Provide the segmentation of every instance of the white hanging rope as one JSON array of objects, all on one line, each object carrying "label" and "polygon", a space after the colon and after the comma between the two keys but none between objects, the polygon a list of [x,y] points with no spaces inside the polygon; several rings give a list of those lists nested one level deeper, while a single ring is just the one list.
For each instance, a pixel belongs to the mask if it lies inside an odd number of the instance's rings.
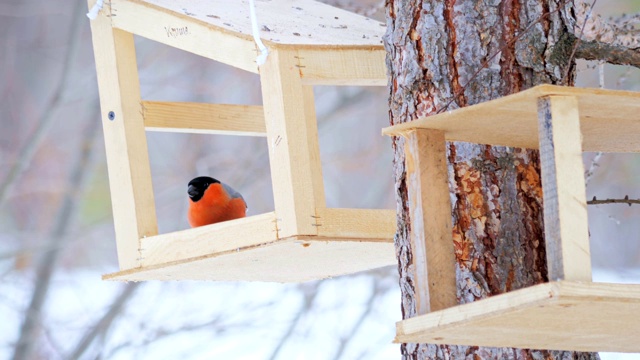
[{"label": "white hanging rope", "polygon": [[254,0],[249,0],[250,8],[250,12],[252,27],[252,31],[254,40],[261,52],[261,54],[257,57],[256,61],[259,66],[263,65],[266,61],[268,54],[268,50],[261,41],[260,36],[256,14]]},{"label": "white hanging rope", "polygon": [[102,9],[103,5],[103,0],[97,0],[97,1],[86,15],[89,19],[94,20],[97,16],[100,10]]}]

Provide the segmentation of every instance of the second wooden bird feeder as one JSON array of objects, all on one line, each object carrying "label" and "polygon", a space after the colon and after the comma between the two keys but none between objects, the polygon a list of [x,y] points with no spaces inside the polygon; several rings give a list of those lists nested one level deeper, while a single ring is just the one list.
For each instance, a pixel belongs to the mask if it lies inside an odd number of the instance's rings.
[{"label": "second wooden bird feeder", "polygon": [[[413,221],[425,225],[412,227],[411,244],[414,255],[414,273],[418,316],[397,323],[396,341],[401,342],[584,351],[640,352],[640,284],[592,283],[589,237],[582,151],[622,152],[640,152],[640,93],[620,91],[542,85],[513,95],[387,128],[382,132],[388,135],[400,135],[406,138],[406,161],[410,211]],[[495,296],[463,305],[457,305],[455,263],[445,141],[460,141],[540,150],[545,237],[549,282]]]}]

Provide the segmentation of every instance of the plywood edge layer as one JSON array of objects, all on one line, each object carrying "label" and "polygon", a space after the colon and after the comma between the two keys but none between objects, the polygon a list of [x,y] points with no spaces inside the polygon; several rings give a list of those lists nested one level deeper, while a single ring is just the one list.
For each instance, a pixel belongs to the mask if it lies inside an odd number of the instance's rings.
[{"label": "plywood edge layer", "polygon": [[636,99],[636,101],[640,101],[640,92],[634,91],[611,89],[596,88],[574,87],[557,85],[547,84],[542,84],[522,92],[529,92],[537,97],[541,96],[560,95],[581,97],[587,95],[601,95],[619,97],[627,97],[631,99]]},{"label": "plywood edge layer", "polygon": [[[415,120],[392,126],[386,127],[382,129],[382,135],[393,136],[404,136],[408,132],[418,128],[441,130],[445,130],[445,136],[447,140],[453,140],[447,136],[448,125],[445,123],[450,121],[454,122],[470,114],[481,113],[485,112],[489,113],[499,111],[498,109],[502,104],[506,104],[517,101],[521,99],[531,98],[535,107],[535,100],[541,93],[537,86],[530,89],[484,102],[457,109],[447,111],[442,113],[420,118]],[[537,115],[534,112],[533,116]]]},{"label": "plywood edge layer", "polygon": [[611,283],[591,282],[563,281],[553,283],[560,289],[560,295],[562,298],[577,297],[595,297],[602,300],[622,300],[640,303],[640,284],[629,284]]},{"label": "plywood edge layer", "polygon": [[152,265],[142,266],[138,268],[130,269],[108,274],[102,276],[102,280],[116,280],[131,281],[129,277],[132,275],[142,274],[155,271],[159,269],[168,268],[182,264],[188,263],[231,254],[242,251],[243,252],[258,248],[276,244],[277,243],[289,241],[291,239],[281,239],[258,244],[247,246],[240,248],[212,253],[178,260],[165,262]]},{"label": "plywood edge layer", "polygon": [[[523,99],[531,99],[535,108],[535,102],[538,97],[555,95],[574,96],[578,97],[603,95],[604,96],[628,98],[630,102],[636,101],[640,101],[640,92],[617,90],[572,87],[544,84],[519,92],[481,103],[462,108],[447,111],[443,113],[421,118],[408,122],[383,128],[382,135],[393,136],[403,136],[407,132],[417,128],[429,128],[447,130],[441,125],[430,125],[441,119],[450,119],[454,121],[457,118],[461,118],[468,113],[481,112],[485,112],[489,113],[499,111],[501,106],[508,103],[517,102]],[[536,112],[531,115],[536,116]]]},{"label": "plywood edge layer", "polygon": [[258,136],[266,136],[264,113],[262,106],[256,105],[212,104],[205,103],[181,102],[142,101],[142,105],[145,127],[147,131],[161,131],[214,134]]},{"label": "plywood edge layer", "polygon": [[640,92],[569,87],[542,85],[517,93],[467,107],[425,117],[382,129],[382,134],[392,136],[406,136],[410,132],[418,128],[444,131],[446,140],[522,148],[539,149],[536,99],[547,96],[573,96],[577,98],[580,121],[580,130],[582,134],[582,151],[625,152],[640,152],[640,138],[636,135],[640,130]]},{"label": "plywood edge layer", "polygon": [[[295,282],[329,278],[396,264],[394,243],[377,239],[372,241],[341,239],[331,239],[322,237],[302,236],[294,236],[286,238],[236,249],[209,254],[187,259],[120,271],[102,276],[102,280],[131,281],[154,280],[231,280]],[[231,277],[220,274],[220,268],[214,270],[217,265],[205,262],[218,259],[223,260],[214,264],[245,264],[235,270],[237,274]],[[269,264],[269,271],[256,271],[250,257],[259,257],[263,266]],[[294,267],[283,265],[283,257],[296,264]],[[174,276],[170,277],[165,276],[169,271]],[[317,264],[311,268],[305,269],[310,264]],[[210,270],[217,273],[209,274]],[[297,254],[291,255],[291,250]]]},{"label": "plywood edge layer", "polygon": [[538,305],[544,302],[555,301],[559,295],[559,288],[555,284],[545,283],[488,298],[419,316],[412,318],[403,320],[396,323],[396,337],[393,341],[397,343],[408,342],[414,342],[415,338],[423,330],[447,329],[470,319],[475,319],[491,317],[498,315],[505,311],[517,307],[519,308]]},{"label": "plywood edge layer", "polygon": [[[640,347],[617,340],[617,344],[607,345],[610,335],[612,340],[619,335],[629,331],[620,326],[640,311],[640,285],[561,281],[538,285],[467,304],[401,321],[396,325],[397,335],[394,342],[404,342],[419,343],[424,342],[487,346],[500,346],[589,351],[605,350],[612,351],[640,351]],[[541,340],[519,338],[522,331],[527,331]],[[591,318],[588,327],[584,327],[586,319],[579,319],[586,311]],[[560,321],[566,328],[560,329],[553,325],[553,321]],[[500,328],[501,335],[491,330],[493,327]],[[573,324],[579,327],[581,322],[583,327],[572,329]],[[561,319],[564,313],[569,319]],[[593,338],[596,334],[598,339]]]}]

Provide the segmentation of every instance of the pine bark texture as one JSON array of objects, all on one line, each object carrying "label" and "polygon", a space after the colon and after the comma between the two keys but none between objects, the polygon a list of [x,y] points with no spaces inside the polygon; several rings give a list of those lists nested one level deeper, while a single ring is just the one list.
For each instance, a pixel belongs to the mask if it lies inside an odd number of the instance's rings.
[{"label": "pine bark texture", "polygon": [[[390,119],[392,125],[449,110],[482,102],[523,90],[542,83],[573,84],[575,65],[571,55],[575,38],[568,35],[564,19],[572,16],[573,1],[553,0],[429,0],[417,1],[387,0],[387,31],[385,42],[390,83]],[[461,143],[448,143],[449,184],[452,202],[453,238],[457,264],[457,296],[461,304],[547,281],[542,209],[542,194],[537,151]],[[395,240],[399,266],[403,318],[416,316],[410,242],[411,221],[408,210],[403,138],[393,138],[394,164],[397,196],[398,230]],[[598,354],[521,349],[403,344],[401,350],[404,359],[598,359]]]}]

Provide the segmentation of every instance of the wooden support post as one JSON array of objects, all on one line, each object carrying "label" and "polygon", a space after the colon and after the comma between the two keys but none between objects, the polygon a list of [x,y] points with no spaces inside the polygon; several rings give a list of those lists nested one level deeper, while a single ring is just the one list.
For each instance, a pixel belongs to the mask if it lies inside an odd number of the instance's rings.
[{"label": "wooden support post", "polygon": [[277,50],[270,53],[265,64],[260,67],[260,71],[267,135],[275,209],[278,220],[278,234],[280,238],[296,235],[317,235],[316,208],[325,208],[324,189],[322,178],[315,112],[312,89],[302,84],[295,51],[285,50]]},{"label": "wooden support post", "polygon": [[315,102],[313,90],[313,86],[303,85],[304,103],[305,116],[307,129],[307,144],[309,147],[309,162],[311,173],[312,186],[314,199],[316,208],[326,208],[326,200],[325,196],[319,145],[319,141],[318,128],[316,116]]},{"label": "wooden support post", "polygon": [[544,218],[546,249],[548,265],[548,276],[550,281],[564,280],[581,281],[592,281],[591,266],[583,163],[580,124],[577,98],[572,96],[546,96],[538,99],[539,136],[544,208]]},{"label": "wooden support post", "polygon": [[[157,225],[145,130],[142,114],[135,48],[132,34],[112,28],[110,18],[101,13],[91,24],[100,100],[114,221],[119,262],[121,270],[138,267],[140,263],[139,255],[140,241],[141,237],[157,235]],[[106,3],[103,12],[108,11]],[[90,7],[94,0],[89,0]]]},{"label": "wooden support post", "polygon": [[452,235],[451,204],[449,194],[445,136],[442,130],[418,129],[408,133],[405,145],[407,181],[411,222],[411,243],[413,250],[413,264],[415,280],[417,311],[418,316],[457,305],[455,268],[456,264]]}]

